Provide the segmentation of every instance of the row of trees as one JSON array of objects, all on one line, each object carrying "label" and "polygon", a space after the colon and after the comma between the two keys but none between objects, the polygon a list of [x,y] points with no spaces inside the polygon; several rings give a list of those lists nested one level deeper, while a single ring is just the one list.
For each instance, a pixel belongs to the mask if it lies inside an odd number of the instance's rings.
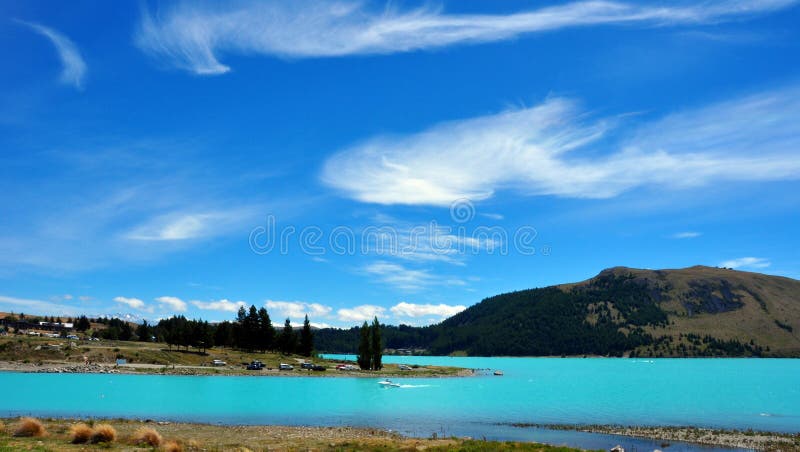
[{"label": "row of trees", "polygon": [[[202,351],[215,346],[235,348],[251,351],[276,351],[286,354],[299,354],[305,356],[311,356],[314,350],[314,336],[307,314],[298,335],[292,326],[289,317],[285,320],[283,328],[279,331],[274,328],[267,310],[263,307],[258,309],[253,305],[248,309],[240,308],[233,322],[227,321],[216,324],[201,320],[190,320],[182,315],[160,320],[155,326],[144,321],[138,326],[117,318],[102,318],[90,319],[83,315],[73,320],[75,330],[82,332],[90,330],[93,323],[104,325],[105,328],[97,328],[92,333],[93,337],[111,340],[154,342],[166,343],[171,347],[193,347]],[[44,321],[59,323],[60,319],[45,316]],[[19,320],[26,320],[25,314],[18,314]],[[31,321],[36,319],[28,317]]]},{"label": "row of trees", "polygon": [[360,330],[360,339],[358,351],[357,363],[362,370],[380,370],[382,367],[382,352],[383,350],[381,336],[381,326],[376,316],[370,326],[365,320]]}]

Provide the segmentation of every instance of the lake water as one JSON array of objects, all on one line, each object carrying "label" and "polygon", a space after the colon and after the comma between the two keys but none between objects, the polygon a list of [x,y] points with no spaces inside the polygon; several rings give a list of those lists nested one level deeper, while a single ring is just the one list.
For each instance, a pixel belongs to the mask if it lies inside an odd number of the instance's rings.
[{"label": "lake water", "polygon": [[[414,436],[452,435],[506,439],[532,440],[583,447],[609,448],[609,442],[627,444],[643,451],[659,445],[649,442],[542,429],[516,428],[509,423],[566,424],[685,425],[792,432],[800,432],[800,360],[764,359],[610,359],[386,357],[385,362],[503,370],[505,375],[464,378],[398,378],[401,388],[382,388],[372,378],[211,377],[99,374],[38,374],[0,373],[0,387],[5,389],[0,400],[0,416],[32,415],[74,417],[124,417],[179,420],[226,424],[345,425],[383,427]],[[694,446],[675,444],[669,450],[695,450]]]}]

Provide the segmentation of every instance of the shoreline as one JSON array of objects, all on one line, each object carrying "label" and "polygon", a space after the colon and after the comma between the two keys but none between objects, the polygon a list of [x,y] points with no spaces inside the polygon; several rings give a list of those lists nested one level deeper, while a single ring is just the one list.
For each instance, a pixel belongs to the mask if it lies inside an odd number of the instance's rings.
[{"label": "shoreline", "polygon": [[[82,451],[95,449],[110,450],[179,450],[184,451],[229,450],[247,451],[254,450],[288,450],[373,451],[378,450],[393,451],[424,450],[440,452],[452,450],[506,450],[540,452],[580,452],[577,448],[558,447],[530,442],[492,441],[475,440],[467,437],[429,438],[417,438],[404,436],[394,432],[370,427],[323,427],[266,425],[262,426],[228,425],[141,420],[109,419],[47,418],[39,419],[46,432],[42,436],[30,437],[17,437],[12,435],[20,418],[0,418],[0,450],[22,450],[56,451],[69,450]],[[97,444],[73,444],[69,435],[70,427],[83,422],[90,427],[101,424],[109,424],[115,432],[114,441]],[[160,445],[144,445],[135,441],[136,431],[142,428],[156,430],[160,440]]]},{"label": "shoreline", "polygon": [[95,363],[87,365],[64,362],[23,363],[12,361],[0,361],[0,372],[33,373],[66,374],[101,374],[203,376],[278,377],[309,378],[464,378],[478,375],[471,369],[437,366],[432,366],[406,371],[387,369],[375,371],[350,370],[346,371],[331,369],[323,372],[298,369],[283,371],[274,368],[250,371],[240,367],[230,366],[221,367],[178,365],[131,364],[118,365],[107,363]]},{"label": "shoreline", "polygon": [[534,428],[604,434],[655,440],[667,442],[674,441],[710,446],[717,446],[766,451],[800,451],[800,430],[796,433],[786,433],[751,430],[725,429],[679,426],[629,426],[594,424],[584,425],[511,423],[503,424],[519,428]]},{"label": "shoreline", "polygon": [[[50,417],[41,419],[48,433],[46,437],[53,450],[69,449],[72,445],[65,441],[70,426],[80,422],[91,424],[110,423],[119,433],[118,442],[114,445],[129,450],[132,432],[142,427],[154,428],[166,439],[177,441],[187,450],[226,450],[236,448],[282,450],[310,449],[315,450],[373,450],[377,448],[384,450],[441,450],[460,449],[470,445],[475,450],[541,450],[578,451],[578,448],[550,445],[527,441],[494,441],[476,440],[469,436],[455,437],[438,437],[434,434],[430,438],[408,436],[389,430],[371,427],[337,426],[306,426],[219,424],[145,419]],[[638,427],[630,426],[541,424],[511,423],[507,425],[519,428],[531,428],[592,433],[662,441],[662,450],[669,450],[671,441],[698,445],[785,452],[800,450],[800,434],[683,427]],[[15,438],[10,435],[19,418],[0,418],[0,446],[21,447],[32,442],[42,446],[42,438]],[[108,445],[101,447],[109,450]]]}]

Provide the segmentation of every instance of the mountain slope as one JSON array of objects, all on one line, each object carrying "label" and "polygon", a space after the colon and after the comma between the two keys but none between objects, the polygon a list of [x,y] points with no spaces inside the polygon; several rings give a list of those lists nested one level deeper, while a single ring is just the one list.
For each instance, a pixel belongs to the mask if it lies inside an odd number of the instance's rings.
[{"label": "mountain slope", "polygon": [[[646,270],[617,267],[605,270],[593,278],[579,283],[519,291],[490,297],[437,325],[425,328],[387,327],[385,331],[386,345],[391,348],[425,347],[433,354],[464,352],[470,355],[565,355],[700,356],[800,356],[800,281],[774,276],[716,268],[699,266],[677,270]],[[353,331],[337,333],[322,330],[317,335],[319,349],[323,350],[337,338],[339,351],[354,346],[344,336],[355,337]]]}]

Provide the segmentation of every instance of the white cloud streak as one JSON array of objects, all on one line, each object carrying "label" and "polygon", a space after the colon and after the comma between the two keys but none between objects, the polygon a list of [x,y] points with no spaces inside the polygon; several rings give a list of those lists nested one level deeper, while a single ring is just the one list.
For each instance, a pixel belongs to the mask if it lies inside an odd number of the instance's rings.
[{"label": "white cloud streak", "polygon": [[145,241],[180,241],[184,240],[208,238],[227,232],[243,222],[243,220],[251,218],[252,211],[245,208],[238,209],[189,213],[180,212],[165,214],[154,218],[136,227],[125,235],[127,239]]},{"label": "white cloud streak", "polygon": [[440,9],[427,6],[417,9],[402,11],[390,5],[383,9],[370,7],[366,2],[346,1],[319,2],[303,1],[287,2],[273,1],[253,2],[247,1],[230,4],[183,2],[154,15],[144,10],[135,38],[137,45],[146,52],[165,61],[169,64],[199,74],[223,74],[231,69],[218,59],[221,54],[258,54],[297,58],[334,57],[353,55],[387,54],[445,47],[454,45],[483,43],[510,40],[526,34],[549,32],[565,28],[604,25],[670,26],[704,24],[740,19],[781,9],[793,4],[795,0],[723,0],[698,3],[686,3],[669,6],[610,1],[582,1],[508,14],[447,14]]},{"label": "white cloud streak", "polygon": [[311,318],[327,317],[331,312],[333,308],[317,303],[311,303],[299,301],[283,301],[267,300],[264,305],[270,314],[277,313],[283,318],[287,317],[295,320],[304,318],[306,314]]},{"label": "white cloud streak", "polygon": [[688,231],[684,232],[674,233],[671,237],[675,239],[687,239],[696,238],[702,235],[702,233],[693,231]]},{"label": "white cloud streak", "polygon": [[413,318],[434,316],[443,319],[450,317],[466,309],[466,306],[460,305],[451,305],[441,304],[437,305],[429,304],[416,304],[404,302],[400,302],[390,308],[391,313],[398,317],[402,317]]},{"label": "white cloud streak", "polygon": [[365,274],[376,277],[382,282],[393,286],[401,290],[412,292],[418,291],[434,285],[455,286],[464,286],[468,284],[464,281],[457,278],[435,275],[424,269],[411,269],[399,264],[385,261],[377,261],[363,267],[362,270]]},{"label": "white cloud streak", "polygon": [[79,312],[75,307],[41,300],[12,297],[0,295],[0,310],[7,311],[12,311],[16,313],[23,313],[45,315],[77,316]]},{"label": "white cloud streak", "polygon": [[796,180],[800,177],[800,132],[795,123],[800,114],[800,87],[788,87],[673,115],[640,127],[616,145],[603,140],[619,119],[611,118],[589,122],[575,101],[553,97],[534,107],[507,111],[492,115],[440,124],[422,132],[404,137],[377,137],[339,152],[327,160],[321,176],[324,182],[358,201],[383,204],[421,204],[446,206],[460,198],[482,200],[491,197],[497,190],[512,189],[527,195],[549,195],[578,198],[610,198],[632,189],[646,186],[679,189],[725,182]]},{"label": "white cloud streak", "polygon": [[162,296],[155,299],[162,307],[166,307],[174,311],[181,312],[185,312],[187,309],[187,303],[179,298],[170,296]]},{"label": "white cloud streak", "polygon": [[37,23],[22,21],[17,21],[29,27],[36,32],[49,39],[55,48],[62,63],[63,68],[60,77],[60,81],[65,84],[73,85],[78,89],[82,90],[87,71],[87,66],[82,57],[76,45],[67,37],[61,33],[53,29]]},{"label": "white cloud streak", "polygon": [[767,258],[751,257],[743,257],[725,261],[719,264],[720,267],[731,268],[735,269],[738,268],[747,268],[762,269],[771,266],[771,262]]},{"label": "white cloud streak", "polygon": [[386,310],[383,307],[374,305],[362,305],[351,308],[343,308],[338,310],[337,313],[339,320],[347,322],[356,322],[371,321],[376,317],[383,318]]},{"label": "white cloud streak", "polygon": [[146,310],[148,309],[145,303],[141,299],[118,296],[113,299],[113,301],[126,305],[131,308],[139,310]]},{"label": "white cloud streak", "polygon": [[202,310],[213,310],[225,312],[237,312],[240,307],[246,307],[247,304],[245,302],[241,301],[232,302],[226,299],[222,299],[217,301],[210,301],[206,302],[202,301],[191,301],[191,304]]}]

